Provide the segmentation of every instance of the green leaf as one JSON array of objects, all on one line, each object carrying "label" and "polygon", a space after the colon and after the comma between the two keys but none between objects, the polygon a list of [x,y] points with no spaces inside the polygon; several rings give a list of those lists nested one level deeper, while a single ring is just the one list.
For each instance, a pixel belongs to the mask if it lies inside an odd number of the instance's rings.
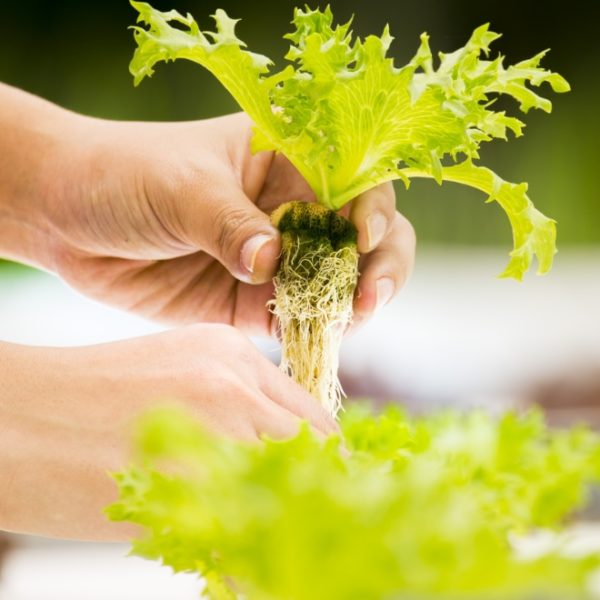
[{"label": "green leaf", "polygon": [[[556,230],[555,221],[546,217],[534,207],[527,194],[527,183],[515,184],[504,181],[492,171],[484,167],[476,166],[468,160],[457,165],[442,168],[440,176],[445,180],[463,184],[481,190],[488,195],[488,202],[496,201],[507,214],[512,228],[514,248],[510,254],[510,261],[500,277],[510,277],[520,280],[529,268],[534,255],[538,262],[538,274],[544,274],[551,269],[556,248]],[[408,178],[417,177],[436,177],[435,172],[420,171],[416,169],[405,169],[404,173]]]},{"label": "green leaf", "polygon": [[[429,175],[441,184],[451,165],[478,160],[480,144],[496,139],[507,139],[507,130],[520,137],[525,126],[518,118],[493,109],[495,98],[501,95],[513,96],[523,113],[534,107],[549,112],[552,103],[531,88],[547,82],[555,92],[569,91],[569,84],[559,75],[538,66],[545,52],[505,68],[502,55],[489,60],[490,46],[499,36],[484,25],[476,29],[463,47],[434,59],[425,33],[416,54],[408,64],[398,69],[387,55],[392,39],[387,26],[380,36],[355,37],[348,23],[335,26],[330,8],[323,10],[295,9],[293,23],[295,30],[286,37],[292,44],[285,58],[291,62],[279,72],[269,73],[270,59],[247,51],[235,31],[236,22],[219,9],[214,16],[217,32],[202,32],[192,16],[157,11],[145,3],[131,1],[148,28],[134,27],[138,46],[130,66],[136,83],[152,73],[157,62],[184,58],[198,63],[213,73],[256,123],[252,150],[282,152],[303,175],[323,205],[336,210],[371,187],[398,178],[408,186],[410,172]],[[516,248],[506,275],[519,278],[542,242],[535,237],[544,230],[545,244],[554,238],[547,219],[530,206],[528,215],[518,218],[509,212]],[[554,249],[544,250],[539,272],[547,271]],[[527,229],[533,222],[534,235]]]},{"label": "green leaf", "polygon": [[160,560],[177,571],[195,571],[207,579],[207,597],[218,600],[241,596],[253,600],[370,600],[393,599],[500,600],[584,598],[588,577],[600,564],[598,555],[567,556],[551,549],[534,559],[521,559],[510,541],[533,527],[559,528],[570,513],[585,503],[588,486],[600,480],[600,438],[586,429],[549,431],[538,412],[522,416],[509,414],[496,420],[481,413],[448,413],[413,419],[394,407],[375,417],[362,407],[344,414],[345,449],[335,436],[323,443],[304,427],[294,439],[251,445],[210,436],[187,415],[163,409],[146,415],[136,437],[137,457],[133,466],[116,477],[121,499],[108,510],[111,518],[143,525],[146,534],[134,543],[134,553]]},{"label": "green leaf", "polygon": [[[256,123],[263,137],[272,146],[277,146],[281,137],[279,129],[281,117],[273,114],[268,92],[283,78],[292,74],[288,70],[275,76],[265,77],[271,62],[267,57],[244,50],[245,45],[235,34],[236,20],[230,18],[221,8],[213,16],[216,26],[216,32],[201,32],[192,15],[183,16],[176,11],[163,12],[156,10],[146,3],[131,0],[131,4],[139,12],[138,21],[150,25],[148,30],[139,26],[133,27],[137,47],[129,68],[136,85],[154,73],[154,66],[159,62],[184,58],[200,64],[214,74],[222,84]],[[184,27],[183,29],[170,25],[173,21]]]}]

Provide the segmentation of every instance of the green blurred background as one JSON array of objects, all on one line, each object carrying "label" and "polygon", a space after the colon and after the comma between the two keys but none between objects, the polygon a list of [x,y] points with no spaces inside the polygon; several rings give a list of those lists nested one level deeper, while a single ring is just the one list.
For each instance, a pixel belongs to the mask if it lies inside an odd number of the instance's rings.
[{"label": "green blurred background", "polygon": [[[597,33],[596,0],[555,3],[528,1],[478,2],[463,0],[422,0],[418,2],[348,1],[334,0],[330,3],[338,20],[346,20],[355,13],[354,30],[361,35],[380,32],[387,21],[396,39],[390,51],[400,65],[409,59],[417,48],[419,33],[429,31],[433,50],[450,51],[463,44],[475,26],[487,21],[504,36],[494,46],[512,63],[551,47],[544,65],[564,75],[572,85],[572,93],[558,96],[543,88],[555,104],[552,116],[535,110],[526,116],[526,136],[506,143],[499,140],[484,149],[481,160],[509,181],[529,181],[531,197],[539,208],[559,222],[559,246],[600,243],[600,206],[597,189],[597,147],[600,131],[598,108],[600,46],[596,42]],[[0,79],[77,111],[109,119],[180,120],[203,118],[236,110],[233,102],[212,76],[196,65],[182,61],[159,67],[155,76],[135,89],[127,69],[134,45],[129,27],[137,15],[125,0],[105,0],[101,2],[35,0],[2,2],[3,31],[0,40]],[[510,229],[500,208],[485,206],[482,195],[448,183],[441,188],[429,181],[416,181],[409,192],[398,186],[398,207],[413,221],[421,243],[452,244],[500,244],[509,249]],[[288,0],[243,2],[228,0],[153,0],[155,7],[191,12],[205,29],[212,26],[208,16],[221,6],[232,16],[242,18],[238,32],[252,50],[269,55],[279,64],[287,46],[281,36],[288,31],[294,3]],[[507,104],[507,109],[516,111],[515,103]]]}]

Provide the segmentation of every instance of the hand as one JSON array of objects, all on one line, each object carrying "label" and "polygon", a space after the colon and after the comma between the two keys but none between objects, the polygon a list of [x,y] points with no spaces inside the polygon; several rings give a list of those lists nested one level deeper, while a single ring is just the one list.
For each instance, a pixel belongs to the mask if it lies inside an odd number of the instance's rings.
[{"label": "hand", "polygon": [[[54,157],[53,182],[45,211],[52,230],[52,268],[78,290],[102,301],[168,323],[225,322],[252,334],[272,334],[275,326],[266,305],[273,292],[271,279],[276,269],[280,247],[279,233],[270,224],[268,214],[280,204],[292,200],[314,201],[313,193],[292,165],[281,155],[250,153],[251,121],[242,113],[210,120],[181,123],[112,122],[72,116],[73,124],[64,128],[65,141]],[[355,301],[355,321],[363,320],[401,288],[413,265],[415,236],[410,223],[395,210],[395,197],[391,183],[367,192],[353,202],[345,212],[358,228],[358,248],[363,255],[360,267],[361,275]]]},{"label": "hand", "polygon": [[83,348],[37,348],[0,344],[0,397],[2,401],[0,443],[0,469],[2,484],[0,499],[0,528],[19,532],[84,539],[124,539],[129,531],[121,525],[111,524],[102,517],[102,508],[115,499],[115,486],[106,473],[123,467],[128,453],[124,441],[130,438],[129,428],[139,413],[153,404],[178,403],[198,419],[208,430],[251,441],[263,433],[275,438],[289,437],[295,434],[301,419],[307,420],[319,436],[337,431],[337,426],[311,397],[260,354],[246,337],[234,328],[221,325],[197,325],[147,337]]}]

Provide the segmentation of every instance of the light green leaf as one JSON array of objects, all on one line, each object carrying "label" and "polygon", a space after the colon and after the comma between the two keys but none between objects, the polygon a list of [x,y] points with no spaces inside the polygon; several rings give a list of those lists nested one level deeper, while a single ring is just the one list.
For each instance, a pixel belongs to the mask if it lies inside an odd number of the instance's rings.
[{"label": "light green leaf", "polygon": [[564,556],[552,550],[530,561],[519,558],[509,540],[533,527],[560,527],[569,513],[585,503],[588,486],[600,480],[600,441],[597,435],[584,429],[548,431],[539,414],[509,415],[494,419],[481,413],[448,413],[413,419],[394,407],[375,417],[363,409],[347,411],[342,420],[346,448],[340,449],[339,439],[317,440],[305,426],[294,439],[252,445],[210,436],[187,415],[160,410],[145,416],[139,428],[135,466],[117,477],[121,499],[108,510],[111,518],[143,525],[145,533],[134,545],[134,552],[163,562],[178,571],[191,571],[207,577],[207,595],[214,600],[242,597],[252,600],[380,600],[387,597],[399,600],[509,600],[584,598],[587,579],[600,563],[598,555]]},{"label": "light green leaf", "polygon": [[[137,47],[129,68],[137,85],[147,76],[151,76],[157,63],[182,58],[198,63],[213,73],[223,85],[255,122],[264,140],[268,140],[272,149],[278,148],[282,135],[280,131],[281,117],[273,113],[268,92],[284,78],[292,75],[293,71],[289,70],[272,77],[264,77],[271,62],[267,57],[244,50],[245,45],[235,34],[236,20],[229,18],[225,11],[218,9],[213,17],[217,32],[202,32],[191,15],[183,16],[176,11],[163,12],[156,10],[147,3],[132,1],[131,5],[139,12],[138,21],[149,25],[149,30],[139,26],[133,27]],[[169,23],[173,21],[188,28],[183,30]]]},{"label": "light green leaf", "polygon": [[[517,118],[493,109],[493,99],[502,94],[514,97],[523,113],[535,108],[550,112],[551,102],[530,88],[547,82],[555,92],[569,91],[568,83],[560,76],[538,66],[545,52],[506,68],[501,56],[489,60],[490,44],[500,36],[485,25],[478,27],[464,46],[450,53],[440,53],[436,62],[431,54],[428,35],[424,34],[414,59],[399,69],[387,55],[392,39],[388,26],[380,36],[354,37],[349,24],[335,25],[330,7],[323,10],[295,9],[293,23],[295,30],[285,37],[292,43],[285,59],[291,62],[279,72],[269,73],[270,59],[247,51],[235,30],[236,22],[219,9],[214,16],[217,32],[202,32],[192,16],[157,11],[145,3],[132,1],[141,21],[150,28],[134,27],[138,46],[130,66],[136,83],[153,73],[155,63],[183,58],[199,63],[213,73],[256,123],[252,151],[275,151],[285,154],[309,183],[321,203],[335,211],[370,187],[398,178],[408,185],[407,168],[428,174],[441,184],[445,169],[466,159],[477,161],[481,144],[495,139],[507,139],[507,129],[520,136],[525,125]],[[530,250],[535,251],[542,241],[532,239],[524,223],[536,223],[537,230],[550,232],[543,216],[531,208],[525,218],[509,217],[519,229],[513,233],[517,247],[507,275],[521,277]],[[541,272],[550,264],[546,256],[554,253],[545,249]]]},{"label": "light green leaf", "polygon": [[[514,247],[510,255],[510,261],[500,277],[510,277],[521,280],[529,268],[534,255],[538,262],[538,274],[544,274],[551,269],[556,249],[556,222],[546,217],[535,208],[527,194],[527,183],[515,184],[504,181],[492,171],[484,167],[475,166],[470,160],[463,163],[441,169],[442,180],[455,182],[481,190],[488,195],[488,202],[496,201],[507,214],[512,228]],[[435,177],[434,173],[407,168],[403,170],[405,177]]]}]

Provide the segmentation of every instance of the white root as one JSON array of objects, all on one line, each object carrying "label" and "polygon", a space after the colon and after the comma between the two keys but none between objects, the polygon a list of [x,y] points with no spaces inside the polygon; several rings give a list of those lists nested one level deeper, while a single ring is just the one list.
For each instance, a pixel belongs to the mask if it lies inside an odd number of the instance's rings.
[{"label": "white root", "polygon": [[299,238],[284,240],[289,234],[284,234],[283,255],[279,271],[275,279],[275,298],[271,303],[271,311],[278,317],[282,346],[282,355],[280,368],[319,400],[328,413],[335,417],[340,409],[343,392],[338,378],[339,354],[343,335],[352,318],[352,308],[354,292],[358,276],[358,253],[355,244],[347,245],[333,251],[330,244],[315,245],[314,241],[302,242]]}]

